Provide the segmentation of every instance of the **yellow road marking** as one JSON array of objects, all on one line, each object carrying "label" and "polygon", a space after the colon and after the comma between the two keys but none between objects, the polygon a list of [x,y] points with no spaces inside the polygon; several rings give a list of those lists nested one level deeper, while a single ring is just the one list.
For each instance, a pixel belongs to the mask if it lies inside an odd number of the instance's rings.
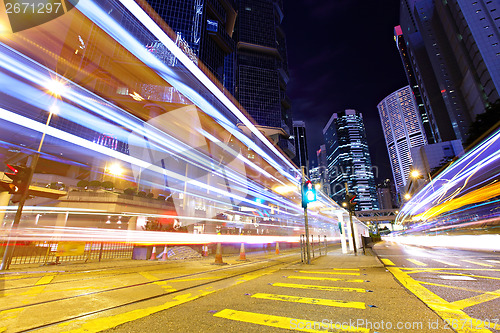
[{"label": "yellow road marking", "polygon": [[35,284],[36,285],[43,285],[47,284],[51,282],[55,276],[56,275],[46,275],[39,279]]},{"label": "yellow road marking", "polygon": [[498,294],[500,290],[496,290],[491,293],[478,295],[465,299],[460,300],[450,303],[450,304],[454,306],[458,309],[462,309],[475,305],[500,298],[500,294]]},{"label": "yellow road marking", "polygon": [[310,271],[299,271],[299,273],[303,273],[318,274],[338,275],[352,275],[359,276],[360,274],[361,273],[345,272],[328,272]]},{"label": "yellow road marking", "polygon": [[265,299],[292,302],[308,304],[322,305],[326,306],[348,308],[365,309],[365,303],[361,302],[354,302],[337,300],[323,299],[315,298],[299,297],[295,296],[281,295],[261,293],[258,293],[250,296],[254,298]]},{"label": "yellow road marking", "polygon": [[[325,323],[300,319],[256,313],[227,309],[225,309],[214,314],[214,317],[224,318],[232,320],[273,327],[305,332],[329,332],[332,325]],[[335,331],[350,332],[358,332],[367,333],[370,331],[365,328],[359,328],[346,325],[341,327],[334,327]]]},{"label": "yellow road marking", "polygon": [[334,278],[322,277],[318,277],[298,276],[287,276],[287,278],[294,279],[314,280],[334,281],[351,282],[365,282],[364,280],[358,279],[346,279]]},{"label": "yellow road marking", "polygon": [[480,262],[479,262],[472,260],[461,259],[461,261],[462,261],[478,265],[486,267],[496,267],[493,265],[487,264]]},{"label": "yellow road marking", "polygon": [[365,289],[357,288],[335,287],[328,286],[314,285],[291,284],[288,283],[273,283],[272,286],[304,289],[320,290],[327,291],[338,291],[357,292],[361,292],[363,293],[367,291]]},{"label": "yellow road marking", "polygon": [[346,271],[359,271],[359,269],[345,268],[334,268],[331,270]]},{"label": "yellow road marking", "polygon": [[192,281],[205,280],[214,279],[214,277],[201,277],[197,278],[183,279],[176,279],[169,281],[172,282],[185,282]]},{"label": "yellow road marking", "polygon": [[420,261],[413,259],[405,259],[417,265],[422,266],[426,266],[428,265]]},{"label": "yellow road marking", "polygon": [[[122,324],[142,318],[146,317],[154,313],[165,310],[184,303],[188,302],[215,292],[217,290],[211,290],[207,291],[203,291],[198,295],[194,296],[190,293],[178,296],[172,301],[167,302],[162,305],[139,309],[107,317],[100,318],[87,321],[77,329],[66,331],[66,333],[81,333],[98,332],[115,327]],[[57,326],[63,327],[68,325],[68,323],[64,323]]]},{"label": "yellow road marking", "polygon": [[158,279],[158,278],[147,272],[139,272],[140,275],[151,281],[159,280]]},{"label": "yellow road marking", "polygon": [[395,265],[391,260],[383,258],[381,258],[382,263],[385,265],[389,266],[393,266]]},{"label": "yellow road marking", "polygon": [[438,296],[419,284],[419,282],[410,277],[407,273],[396,267],[388,267],[387,269],[393,274],[395,278],[399,280],[408,290],[414,294],[424,302],[442,318],[449,323],[462,322],[471,323],[471,325],[463,325],[463,328],[459,326],[456,330],[457,333],[471,333],[479,332],[483,333],[491,331],[485,329],[476,329],[477,320],[470,317],[464,312]]},{"label": "yellow road marking", "polygon": [[481,290],[476,290],[468,288],[461,287],[449,285],[440,284],[428,282],[420,281],[416,281],[422,284],[436,286],[441,287],[454,289],[461,290],[478,293],[487,294],[496,295],[500,296],[500,293],[492,292]]},{"label": "yellow road marking", "polygon": [[448,262],[443,260],[437,259],[431,259],[433,260],[449,266],[460,266],[460,265],[453,263]]}]

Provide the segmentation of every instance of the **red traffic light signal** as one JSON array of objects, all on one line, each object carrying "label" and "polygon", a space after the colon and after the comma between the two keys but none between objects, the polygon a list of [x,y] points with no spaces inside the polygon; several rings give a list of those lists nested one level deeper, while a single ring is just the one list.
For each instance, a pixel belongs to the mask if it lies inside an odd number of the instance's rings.
[{"label": "red traffic light signal", "polygon": [[[9,185],[9,193],[15,193],[24,192],[29,186],[28,182],[31,175],[31,168],[25,166],[11,165],[7,164],[7,166],[11,171],[3,173],[13,181],[10,184],[6,183],[5,184]],[[2,185],[4,188],[6,187]]]}]

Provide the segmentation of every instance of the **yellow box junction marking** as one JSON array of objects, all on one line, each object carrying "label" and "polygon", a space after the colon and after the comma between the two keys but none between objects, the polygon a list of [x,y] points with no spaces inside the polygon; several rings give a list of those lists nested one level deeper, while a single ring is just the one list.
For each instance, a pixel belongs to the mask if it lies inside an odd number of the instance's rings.
[{"label": "yellow box junction marking", "polygon": [[500,298],[500,290],[496,290],[492,292],[474,296],[469,298],[456,301],[451,303],[454,306],[458,309],[462,309],[485,302],[493,300]]},{"label": "yellow box junction marking", "polygon": [[358,288],[336,287],[327,286],[315,285],[290,284],[288,283],[273,283],[272,286],[283,287],[293,288],[304,289],[320,290],[325,291],[338,291],[355,292],[359,292],[363,293],[367,291],[364,289]]},{"label": "yellow box junction marking", "polygon": [[405,259],[419,266],[426,266],[428,265],[420,261],[413,259]]},{"label": "yellow box junction marking", "polygon": [[337,275],[352,275],[359,276],[360,274],[361,273],[347,272],[329,272],[311,271],[299,271],[299,273],[316,274],[320,274]]},{"label": "yellow box junction marking", "polygon": [[333,281],[352,282],[356,282],[360,283],[361,282],[365,282],[364,280],[358,279],[342,279],[338,278],[320,277],[316,277],[310,276],[312,277],[306,276],[287,276],[287,278],[294,279],[314,280],[329,281]]},{"label": "yellow box junction marking", "polygon": [[[65,333],[89,333],[98,332],[115,327],[122,324],[142,318],[146,317],[154,313],[165,310],[184,303],[188,302],[215,292],[217,290],[209,290],[207,291],[203,291],[198,295],[194,296],[190,293],[175,297],[173,301],[169,301],[161,305],[138,309],[120,314],[86,321],[80,328],[67,331]],[[68,323],[63,323],[58,325],[60,327],[68,326]]]},{"label": "yellow box junction marking", "polygon": [[381,258],[382,263],[387,266],[395,266],[395,264],[390,260],[385,258]]},{"label": "yellow box junction marking", "polygon": [[456,333],[483,333],[490,332],[492,331],[480,327],[480,321],[470,317],[464,312],[455,306],[441,298],[424,287],[417,281],[410,277],[407,273],[396,267],[388,267],[387,269],[411,292],[423,301],[443,319],[449,323],[454,323],[458,322],[461,323],[465,322],[467,324],[461,325],[456,329]]},{"label": "yellow box junction marking", "polygon": [[[331,332],[332,325],[325,323],[287,317],[262,314],[228,309],[225,309],[214,314],[215,317],[250,323],[260,325],[286,329],[305,332]],[[368,333],[369,329],[349,326],[347,325],[340,327],[333,327],[336,332],[355,332]]]},{"label": "yellow box junction marking", "polygon": [[472,260],[462,259],[461,260],[461,261],[470,263],[486,267],[496,267],[493,265],[484,263]]},{"label": "yellow box junction marking", "polygon": [[450,266],[460,266],[460,265],[453,263],[448,262],[443,260],[437,259],[431,259],[433,260],[440,263]]},{"label": "yellow box junction marking", "polygon": [[151,281],[156,281],[151,284],[157,285],[164,289],[167,292],[172,292],[178,290],[167,284],[167,281],[158,281],[157,282],[158,278],[151,274],[147,272],[139,272],[140,275]]},{"label": "yellow box junction marking", "polygon": [[286,295],[281,295],[261,293],[258,293],[251,296],[253,298],[273,300],[289,302],[293,302],[307,304],[321,305],[335,307],[350,308],[361,309],[365,309],[365,303],[361,302],[347,301],[336,300],[313,298],[292,296]]},{"label": "yellow box junction marking", "polygon": [[35,284],[36,285],[43,285],[47,284],[51,282],[55,276],[56,275],[46,275],[39,279]]}]

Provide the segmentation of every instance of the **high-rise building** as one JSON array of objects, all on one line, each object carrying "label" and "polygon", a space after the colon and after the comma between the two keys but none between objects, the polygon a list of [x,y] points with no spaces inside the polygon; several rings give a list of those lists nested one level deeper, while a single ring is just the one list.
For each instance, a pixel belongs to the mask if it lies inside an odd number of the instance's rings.
[{"label": "high-rise building", "polygon": [[327,172],[329,179],[330,191],[332,199],[340,203],[345,199],[345,182],[348,186],[349,192],[356,195],[356,201],[359,210],[367,210],[378,209],[377,197],[374,176],[372,170],[372,165],[368,147],[362,114],[356,110],[348,109],[343,112],[333,114],[323,130],[323,134],[326,142],[325,146],[327,154]]},{"label": "high-rise building", "polygon": [[379,204],[380,209],[384,210],[387,209],[391,209],[393,208],[392,199],[391,195],[390,188],[384,187],[377,187],[377,196]]},{"label": "high-rise building", "polygon": [[404,68],[406,76],[415,99],[425,132],[426,138],[429,143],[434,143],[436,134],[434,132],[435,130],[431,123],[429,119],[429,115],[426,109],[426,104],[425,104],[418,84],[417,79],[412,66],[410,56],[408,52],[405,40],[401,30],[401,26],[394,27],[394,37]]},{"label": "high-rise building", "polygon": [[231,0],[146,0],[157,13],[177,35],[178,44],[187,44],[189,48],[203,63],[209,70],[224,86],[231,94],[235,94],[235,43],[232,38],[233,30],[237,14]]},{"label": "high-rise building", "polygon": [[412,148],[422,146],[427,143],[417,106],[410,86],[406,86],[394,92],[382,100],[377,106],[381,120],[383,130],[388,152],[397,192],[406,185],[412,165],[412,160],[410,150]]},{"label": "high-rise building", "polygon": [[281,0],[236,0],[236,6],[238,14],[233,37],[237,44],[236,92],[235,96],[239,102],[256,122],[260,126],[264,127],[268,134],[273,128],[279,136],[278,145],[289,157],[295,156],[295,148],[289,137],[292,133],[291,103],[286,93],[286,89],[289,79],[287,59],[286,39],[281,24],[283,17],[283,6]]},{"label": "high-rise building", "polygon": [[413,162],[413,168],[421,174],[423,178],[429,180],[433,171],[437,171],[441,167],[453,160],[456,156],[461,156],[464,152],[463,146],[459,140],[455,140],[422,146],[410,149]]},{"label": "high-rise building", "polygon": [[[317,183],[321,183],[321,189],[326,195],[330,196],[330,185],[329,180],[327,174],[327,166],[326,147],[325,145],[321,145],[319,149],[316,151],[317,159],[317,175],[318,179]],[[312,171],[310,173],[311,181],[313,176],[311,175]]]},{"label": "high-rise building", "polygon": [[295,148],[295,156],[293,160],[296,165],[300,167],[304,166],[307,175],[309,168],[309,160],[307,144],[306,130],[305,121],[293,121],[293,140]]},{"label": "high-rise building", "polygon": [[487,106],[499,99],[500,79],[500,28],[499,19],[500,5],[499,1],[481,0],[435,1],[430,0],[401,0],[400,15],[401,31],[404,37],[413,68],[425,105],[429,104],[429,117],[439,131],[439,141],[458,139],[465,143],[470,124],[478,114],[482,114]]}]

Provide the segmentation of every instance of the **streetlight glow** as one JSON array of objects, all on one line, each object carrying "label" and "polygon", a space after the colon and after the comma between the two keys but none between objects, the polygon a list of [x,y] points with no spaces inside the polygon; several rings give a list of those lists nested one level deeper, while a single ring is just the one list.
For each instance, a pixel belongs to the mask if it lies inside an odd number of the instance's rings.
[{"label": "streetlight glow", "polygon": [[61,96],[68,88],[63,81],[57,79],[53,79],[51,80],[46,82],[46,85],[45,85],[48,90],[48,92],[52,95],[57,98]]},{"label": "streetlight glow", "polygon": [[114,176],[118,176],[122,175],[124,171],[122,167],[118,164],[116,163],[111,165],[107,168],[107,172],[113,175]]},{"label": "streetlight glow", "polygon": [[420,174],[418,170],[412,170],[410,174],[412,178],[416,178],[420,176]]},{"label": "streetlight glow", "polygon": [[404,196],[405,199],[408,200],[412,197],[411,196],[409,193],[406,193]]}]

